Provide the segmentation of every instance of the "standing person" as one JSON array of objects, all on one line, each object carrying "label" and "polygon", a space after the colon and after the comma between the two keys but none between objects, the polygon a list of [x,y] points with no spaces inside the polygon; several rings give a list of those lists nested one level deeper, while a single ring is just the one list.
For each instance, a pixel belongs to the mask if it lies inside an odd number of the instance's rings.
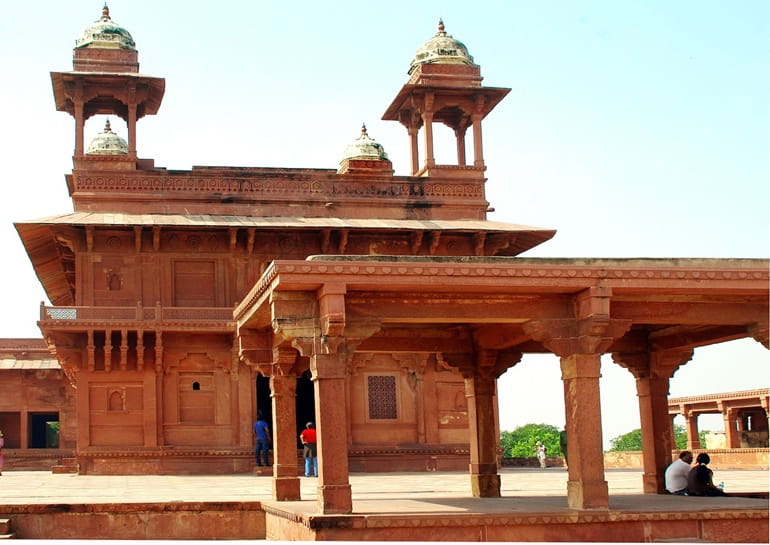
[{"label": "standing person", "polygon": [[664,477],[665,479],[665,488],[670,494],[683,495],[687,494],[688,477],[691,469],[691,465],[693,460],[693,456],[692,452],[685,450],[680,453],[678,459],[672,462],[665,471]]},{"label": "standing person", "polygon": [[710,461],[709,455],[705,453],[699,453],[696,459],[697,465],[690,470],[687,483],[687,494],[695,496],[725,496],[724,491],[714,485],[712,480],[713,476],[713,471],[706,466]]},{"label": "standing person", "polygon": [[535,448],[537,457],[541,468],[546,468],[546,455],[547,449],[543,443],[538,441]]},{"label": "standing person", "polygon": [[317,477],[318,473],[317,448],[316,439],[316,431],[311,421],[306,424],[306,429],[302,431],[299,437],[303,445],[303,455],[305,462],[305,476],[308,477],[312,476]]},{"label": "standing person", "polygon": [[255,453],[257,466],[262,466],[262,452],[264,456],[264,465],[269,466],[269,451],[271,439],[270,429],[261,412],[259,412],[257,420],[253,426],[253,429],[256,436],[256,444]]}]

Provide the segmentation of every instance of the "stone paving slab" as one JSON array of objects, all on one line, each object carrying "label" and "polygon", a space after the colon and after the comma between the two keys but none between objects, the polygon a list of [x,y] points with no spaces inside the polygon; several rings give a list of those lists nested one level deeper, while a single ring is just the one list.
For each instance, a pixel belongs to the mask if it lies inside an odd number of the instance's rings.
[{"label": "stone paving slab", "polygon": [[[68,503],[115,503],[268,501],[272,499],[272,477],[249,474],[223,475],[135,475],[128,476],[60,474],[40,471],[4,471],[0,477],[0,505]],[[452,501],[472,499],[477,503],[484,498],[471,498],[469,476],[463,472],[350,474],[355,511],[360,512],[385,500],[395,500],[392,505],[406,511],[420,512],[439,502],[449,511],[463,507],[452,507]],[[542,507],[562,509],[566,507],[566,491],[567,471],[563,468],[504,468],[500,471],[502,496],[533,507],[540,497],[548,497]],[[612,504],[621,500],[624,495],[650,497],[651,506],[674,498],[666,496],[642,494],[642,472],[637,470],[607,470],[606,475]],[[766,471],[744,470],[721,470],[715,473],[716,480],[725,482],[727,492],[747,492],[768,491],[770,474]],[[318,479],[300,477],[302,500],[316,500]],[[717,498],[684,498],[690,501],[705,501],[707,505],[716,505]],[[305,502],[311,510],[316,508],[316,501]],[[491,499],[492,504],[501,505],[500,499]]]}]

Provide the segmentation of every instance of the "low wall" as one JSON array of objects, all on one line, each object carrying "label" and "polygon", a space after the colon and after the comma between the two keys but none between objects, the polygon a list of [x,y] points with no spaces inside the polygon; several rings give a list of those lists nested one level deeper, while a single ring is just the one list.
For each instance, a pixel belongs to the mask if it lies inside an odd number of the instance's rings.
[{"label": "low wall", "polygon": [[73,456],[73,449],[7,449],[3,448],[3,470],[34,471],[51,471],[52,467],[60,463],[60,459],[69,458]]},{"label": "low wall", "polygon": [[[705,450],[701,449],[693,451],[695,456],[701,452],[707,452],[711,459],[709,466],[714,470],[723,469],[769,470],[770,448],[753,448],[751,449],[719,449]],[[642,451],[604,452],[604,463],[605,469],[636,469],[641,470],[643,466]],[[536,457],[505,457],[500,460],[501,467],[540,467]],[[547,457],[546,462],[547,467],[567,467],[563,457]],[[680,451],[672,451],[672,458],[677,458]]]},{"label": "low wall", "polygon": [[[712,449],[708,450],[702,449],[693,450],[694,456],[705,451],[710,457],[711,461],[709,465],[713,470],[728,469],[767,470],[769,458],[770,449],[765,448],[745,449]],[[629,451],[625,452],[604,452],[604,463],[606,469],[643,469],[642,451]],[[672,458],[676,459],[681,451],[672,451]]]},{"label": "low wall", "polygon": [[265,539],[265,515],[260,502],[172,502],[166,503],[108,504],[0,505],[0,518],[10,520],[10,529],[19,539],[55,539],[162,540]]}]

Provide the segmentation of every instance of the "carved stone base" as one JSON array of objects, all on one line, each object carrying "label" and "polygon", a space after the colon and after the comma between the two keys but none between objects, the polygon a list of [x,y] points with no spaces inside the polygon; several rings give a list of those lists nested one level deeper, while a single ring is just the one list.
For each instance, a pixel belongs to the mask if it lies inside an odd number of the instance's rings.
[{"label": "carved stone base", "polygon": [[501,485],[500,476],[496,474],[492,475],[484,474],[470,474],[472,493],[474,497],[501,497]]}]

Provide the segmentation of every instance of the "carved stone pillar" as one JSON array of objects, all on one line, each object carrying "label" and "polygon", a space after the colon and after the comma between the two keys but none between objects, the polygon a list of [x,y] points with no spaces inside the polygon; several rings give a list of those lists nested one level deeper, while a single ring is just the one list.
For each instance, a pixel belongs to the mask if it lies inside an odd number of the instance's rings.
[{"label": "carved stone pillar", "polygon": [[411,175],[415,175],[419,170],[419,153],[418,140],[419,126],[410,126],[408,129],[408,134],[410,142]]},{"label": "carved stone pillar", "polygon": [[639,406],[642,437],[643,459],[643,489],[645,493],[666,493],[664,475],[666,467],[671,463],[671,452],[674,447],[672,429],[672,421],[668,413],[668,403],[669,381],[674,372],[684,363],[692,358],[693,350],[670,350],[660,352],[612,353],[615,362],[629,369],[636,379],[636,383]]},{"label": "carved stone pillar", "polygon": [[505,364],[498,362],[499,351],[482,349],[477,352],[475,371],[472,375],[465,378],[466,394],[468,401],[471,453],[469,469],[470,473],[472,493],[475,497],[500,497],[500,477],[497,472],[497,448],[499,444],[496,423],[496,380],[504,370],[521,360],[521,353]]},{"label": "carved stone pillar", "polygon": [[687,446],[688,450],[696,450],[701,448],[698,424],[698,413],[692,410],[687,410],[684,414],[685,418],[687,437]]},{"label": "carved stone pillar", "polygon": [[600,373],[600,357],[616,339],[622,336],[630,327],[631,321],[609,319],[609,289],[597,287],[586,290],[575,297],[576,319],[533,320],[524,324],[525,332],[561,358],[561,367],[564,390],[566,428],[568,440],[568,504],[570,508],[609,508],[608,486],[604,474],[600,393],[599,383]]},{"label": "carved stone pillar", "polygon": [[273,430],[273,498],[278,501],[289,501],[300,500],[300,480],[298,476],[297,453],[296,400],[297,377],[293,367],[297,356],[296,350],[288,348],[281,348],[274,351],[274,362],[270,378],[271,398],[272,402]]},{"label": "carved stone pillar", "polygon": [[[352,513],[352,490],[349,484],[347,406],[345,402],[346,396],[346,371],[347,355],[344,346],[338,345],[332,353],[322,353],[320,340],[308,339],[306,343],[302,343],[301,354],[310,357],[310,368],[314,385],[318,459],[318,511],[327,514],[345,514]],[[302,341],[297,339],[294,345],[299,346]]]},{"label": "carved stone pillar", "polygon": [[458,369],[464,378],[468,410],[470,457],[469,470],[473,497],[501,497],[500,478],[497,472],[497,451],[499,444],[499,437],[497,433],[496,408],[496,379],[507,369],[520,361],[522,353],[513,354],[496,350],[477,348],[475,355],[471,353],[442,354],[441,359],[447,364]]},{"label": "carved stone pillar", "polygon": [[736,423],[736,413],[735,409],[719,402],[718,405],[723,417],[725,432],[725,448],[739,448],[740,444],[740,435]]},{"label": "carved stone pillar", "polygon": [[479,167],[484,167],[482,136],[481,122],[483,115],[479,114],[474,114],[472,117],[472,121],[474,141],[474,166]]},{"label": "carved stone pillar", "polygon": [[422,114],[423,125],[424,127],[425,162],[425,167],[430,168],[435,167],[435,163],[433,129],[432,127],[434,114],[433,110],[434,102],[434,94],[430,92],[425,94],[425,110]]}]

